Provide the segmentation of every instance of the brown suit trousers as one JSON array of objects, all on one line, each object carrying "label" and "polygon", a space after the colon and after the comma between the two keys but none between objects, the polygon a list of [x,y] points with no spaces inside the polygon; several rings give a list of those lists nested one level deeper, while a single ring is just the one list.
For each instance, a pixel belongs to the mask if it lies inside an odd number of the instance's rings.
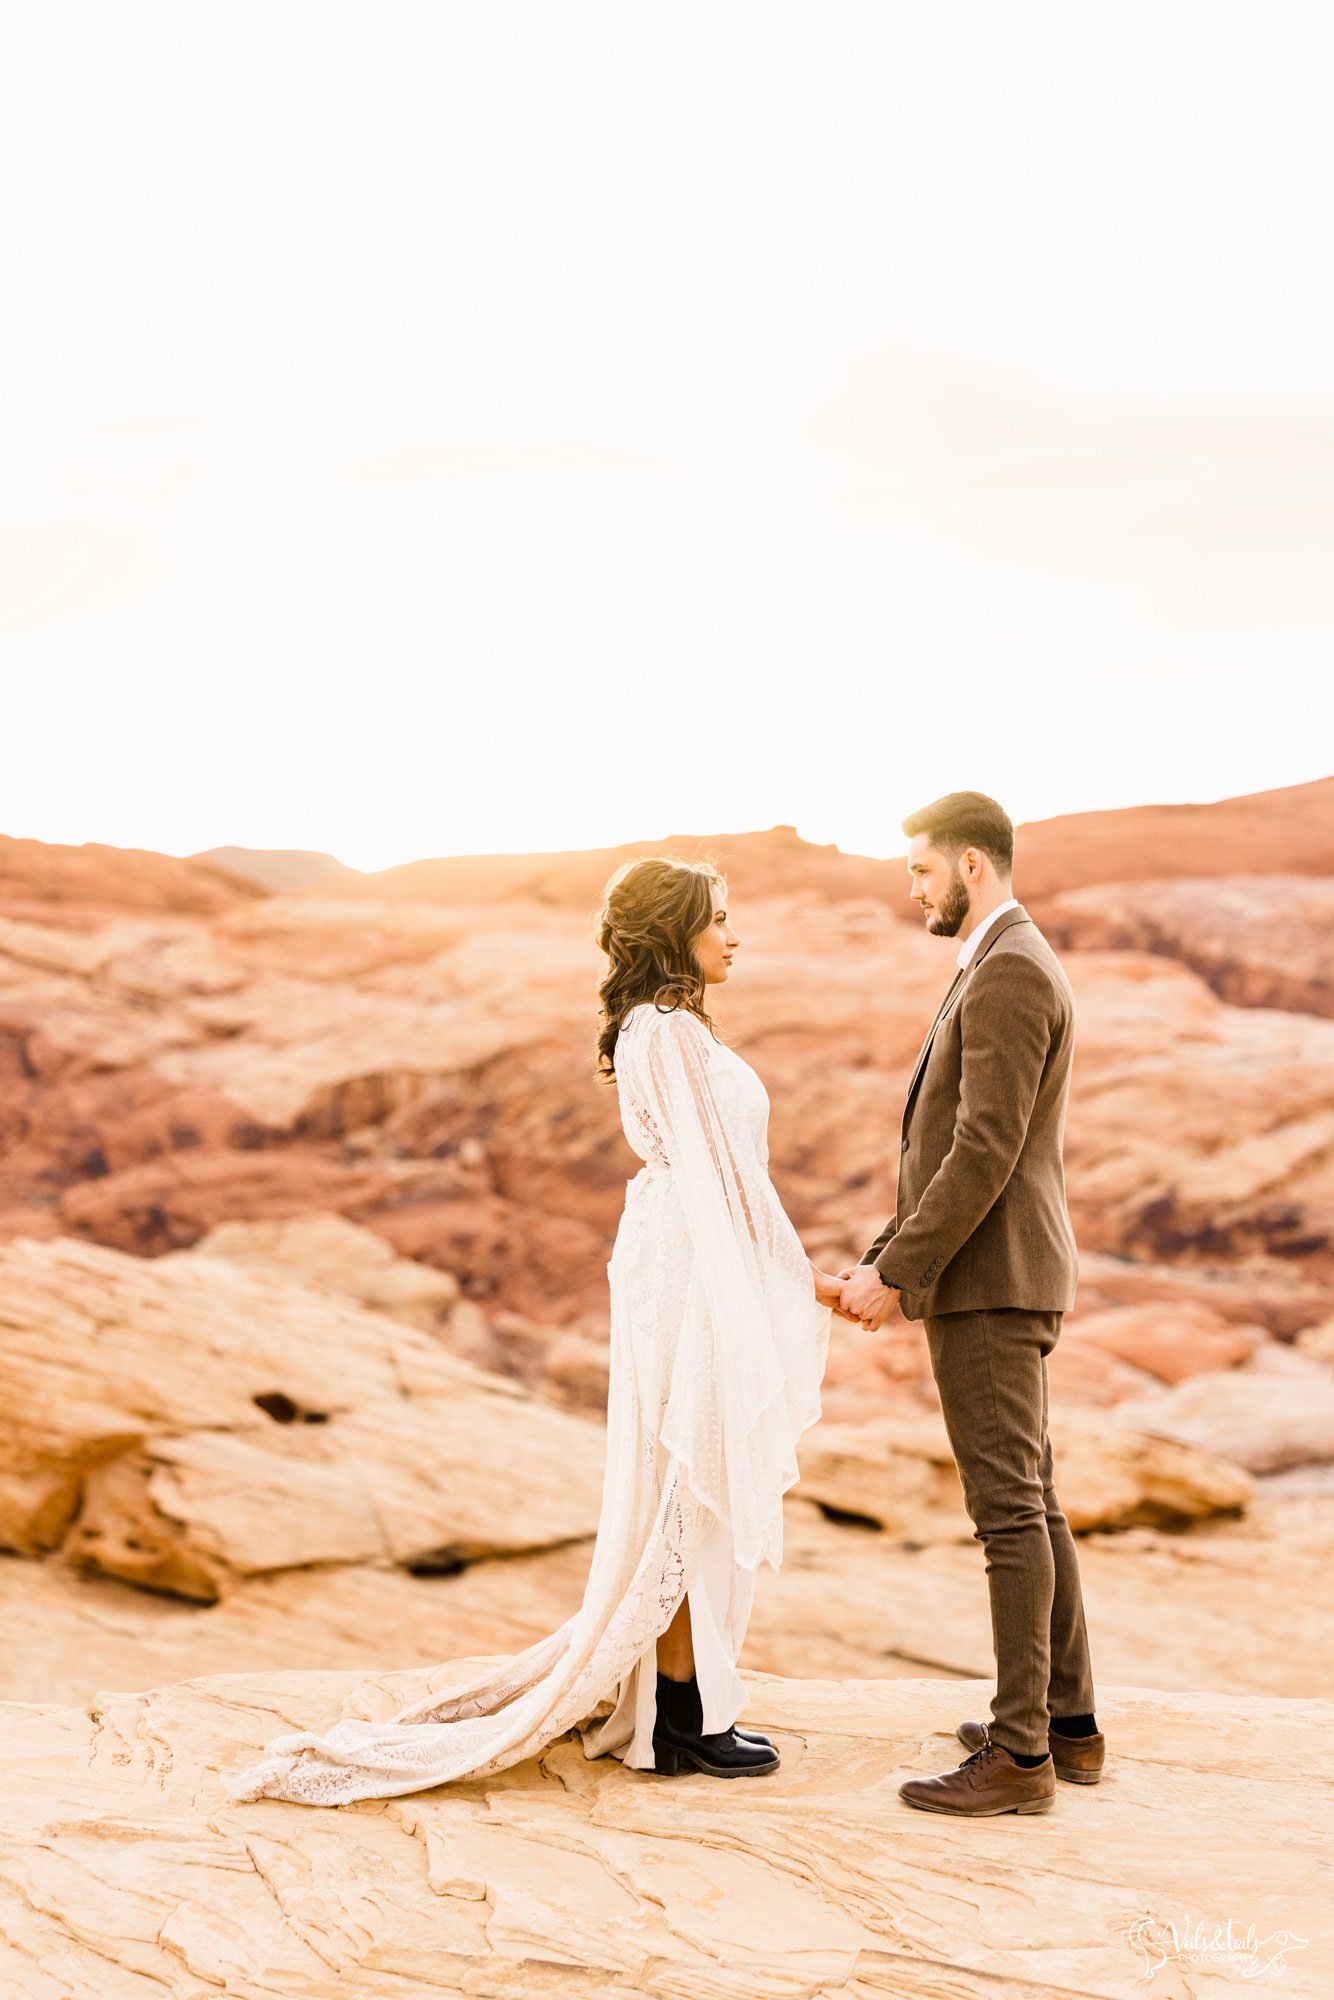
[{"label": "brown suit trousers", "polygon": [[1094,1712],[1094,1693],[1075,1541],[1053,1486],[1053,1455],[1048,1430],[1047,1358],[1060,1335],[1061,1313],[1002,1308],[930,1317],[924,1322],[932,1365],[974,1535],[984,1548],[997,1678],[990,1729],[1006,1749],[1039,1756],[1047,1752],[1047,1719]]},{"label": "brown suit trousers", "polygon": [[984,1546],[998,1679],[991,1728],[1001,1746],[1024,1755],[1046,1753],[1048,1718],[1093,1712],[1094,1694],[1075,1543],[1054,1488],[1048,1413],[1047,1360],[1075,1294],[1077,1254],[1065,1204],[1062,1146],[1074,1035],[1073,996],[1054,954],[1021,906],[996,919],[947,993],[916,1063],[904,1112],[897,1214],[864,1255],[900,1293],[904,1316],[923,1320],[944,1418],[976,1539]]}]

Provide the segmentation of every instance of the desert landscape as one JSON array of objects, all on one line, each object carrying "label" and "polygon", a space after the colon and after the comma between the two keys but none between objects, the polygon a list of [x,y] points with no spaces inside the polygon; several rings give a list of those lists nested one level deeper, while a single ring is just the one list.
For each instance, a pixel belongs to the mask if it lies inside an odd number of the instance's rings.
[{"label": "desert landscape", "polygon": [[[1003,1896],[989,1898],[986,1935],[940,1944],[951,1840],[932,1840],[873,1887],[871,1857],[834,1839],[849,1773],[878,1741],[921,1769],[938,1769],[956,1719],[986,1713],[992,1647],[982,1556],[963,1508],[920,1329],[895,1315],[876,1336],[836,1320],[821,1423],[805,1438],[781,1574],[763,1574],[743,1664],[786,1749],[784,1828],[699,1798],[691,1828],[741,1880],[750,1848],[812,1821],[804,1903],[763,1968],[712,1934],[680,1882],[644,1931],[620,1929],[609,1879],[642,1916],[645,1855],[665,1834],[660,1790],[629,1795],[567,1743],[496,1784],[304,1821],[283,1848],[272,1803],[218,1816],[209,1853],[159,1858],[135,1909],[139,1945],[100,1971],[88,1870],[111,1899],[118,1876],[97,1845],[94,1798],[146,1853],[200,1803],[163,1746],[218,1775],[275,1732],[344,1713],[377,1713],[551,1631],[578,1606],[599,1507],[606,1372],[606,1263],[633,1157],[594,1069],[597,892],[616,861],[643,850],[709,855],[726,870],[741,954],[716,1019],[770,1090],[772,1175],[812,1257],[831,1267],[855,1259],[892,1209],[901,1095],[955,953],[909,908],[904,866],[808,845],[789,827],[567,855],[440,858],[364,875],[323,856],[226,848],[192,856],[0,839],[0,1598],[7,1761],[48,1775],[70,1835],[59,1870],[23,1860],[42,1816],[14,1804],[0,1902],[35,2000],[177,1992],[545,1994],[531,1951],[540,1933],[580,1994],[965,1994],[957,1967],[988,1965],[997,1995],[1131,1990],[1121,1919],[1163,1850],[1189,1844],[1207,1886],[1217,1824],[1239,1811],[1314,1857],[1319,1818],[1284,1806],[1273,1767],[1303,1734],[1303,1778],[1324,1811],[1334,1645],[1334,780],[1210,804],[1077,815],[1020,828],[1014,890],[1063,956],[1079,1011],[1066,1169],[1083,1279],[1050,1366],[1058,1489],[1076,1532],[1109,1754],[1199,1768],[1201,1784],[1154,1828],[1105,1786],[1107,1872],[1046,1935],[1006,1940]],[[244,1985],[213,1872],[244,1866],[281,1912],[273,1986]],[[382,1962],[364,1946],[386,1923],[346,1899],[362,1844],[373,1851],[414,1942]],[[563,1900],[523,1889],[551,1826],[551,1789],[576,1797],[581,1831]],[[1246,1886],[1297,1931],[1321,1919],[1256,1852]],[[449,1899],[455,1985],[422,1970],[439,1897]],[[1328,1992],[1334,1967],[1310,1944],[1288,1972],[1291,1991]],[[1004,1872],[986,1821],[966,1838]],[[595,1879],[597,1909],[582,1929],[571,1911]],[[1107,1933],[1081,1956],[1080,1922]],[[1042,1836],[1061,1866],[1057,1815]]]}]

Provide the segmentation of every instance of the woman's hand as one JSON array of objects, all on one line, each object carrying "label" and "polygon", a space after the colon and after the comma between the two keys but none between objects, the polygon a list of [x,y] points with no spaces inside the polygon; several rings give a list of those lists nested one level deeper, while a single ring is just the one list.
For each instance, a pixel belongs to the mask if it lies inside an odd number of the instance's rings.
[{"label": "woman's hand", "polygon": [[838,1316],[852,1320],[854,1316],[842,1311],[840,1304],[842,1288],[842,1280],[836,1275],[825,1272],[816,1267],[812,1261],[810,1265],[814,1283],[816,1299],[820,1305],[833,1307]]}]

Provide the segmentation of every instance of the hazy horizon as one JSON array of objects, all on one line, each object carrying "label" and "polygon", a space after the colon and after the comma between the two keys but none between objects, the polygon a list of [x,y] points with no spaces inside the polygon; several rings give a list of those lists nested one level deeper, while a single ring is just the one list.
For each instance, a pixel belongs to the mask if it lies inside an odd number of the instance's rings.
[{"label": "hazy horizon", "polygon": [[1302,0],[1282,13],[1128,4],[1105,17],[1039,0],[1020,17],[983,6],[685,4],[667,16],[597,4],[319,9],[134,0],[108,13],[58,0],[26,17],[0,80],[0,165],[23,196],[0,209],[0,251],[11,280],[0,344],[0,620],[10,746],[4,822],[16,836],[192,853],[223,845],[324,850],[365,871],[432,854],[564,851],[638,840],[643,825],[795,826],[810,841],[888,856],[912,807],[964,785],[999,796],[1016,821],[1167,800],[1197,803],[1318,778],[1334,658],[1334,296],[1334,140],[1326,104],[1334,15]]},{"label": "hazy horizon", "polygon": [[[250,843],[218,842],[210,849],[194,850],[174,858],[191,859],[213,852],[231,849],[243,852],[304,854],[335,861],[354,872],[373,874],[423,861],[501,858],[587,853],[633,845],[696,839],[753,839],[769,833],[792,831],[803,841],[809,838],[789,821],[778,821],[766,827],[679,827],[660,833],[636,833],[619,840],[600,842],[586,848],[514,848],[437,850],[433,853],[410,855],[365,870],[326,849],[309,847],[259,848]],[[1124,811],[1192,805],[1218,805],[1233,799],[1260,796],[1276,790],[1298,789],[1303,784],[1324,784],[1334,775],[1326,771],[1314,779],[1299,781],[1296,786],[1260,787],[1255,791],[1201,800],[1159,799],[1140,801],[1128,806],[1090,807],[1087,812]],[[900,831],[896,845],[879,855],[829,842],[809,842],[813,845],[836,847],[839,852],[859,859],[888,860],[903,858],[907,842]],[[1015,822],[1017,832],[1057,819],[1083,816],[1079,811],[1073,814],[1055,814]]]}]

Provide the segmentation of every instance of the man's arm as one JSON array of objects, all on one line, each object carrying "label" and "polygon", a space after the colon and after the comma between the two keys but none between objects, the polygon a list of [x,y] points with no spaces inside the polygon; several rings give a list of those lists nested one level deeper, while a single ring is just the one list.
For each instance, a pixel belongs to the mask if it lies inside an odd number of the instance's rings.
[{"label": "man's arm", "polygon": [[874,1262],[885,1283],[914,1293],[926,1290],[991,1209],[1012,1173],[1023,1146],[1051,1040],[1056,997],[1042,968],[1019,952],[991,953],[975,974],[960,1005],[962,1066],[959,1101],[951,1148],[927,1186],[914,1213],[903,1220]]},{"label": "man's arm", "polygon": [[892,1217],[859,1260],[860,1264],[876,1263],[897,1230],[897,1221]]}]

